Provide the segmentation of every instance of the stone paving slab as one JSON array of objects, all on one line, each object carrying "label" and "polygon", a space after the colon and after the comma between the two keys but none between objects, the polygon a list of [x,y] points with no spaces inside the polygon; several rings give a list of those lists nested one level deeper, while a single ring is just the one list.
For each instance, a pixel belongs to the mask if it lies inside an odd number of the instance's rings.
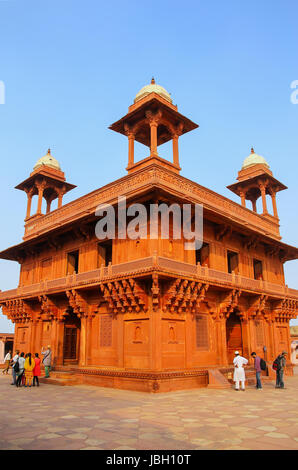
[{"label": "stone paving slab", "polygon": [[231,450],[265,450],[281,449],[298,450],[298,375],[296,370],[294,377],[286,377],[286,390],[276,390],[273,383],[266,383],[262,392],[248,386],[245,392],[236,392],[232,389],[217,390],[213,389],[201,389],[160,394],[150,394],[138,392],[117,390],[83,385],[64,387],[48,384],[42,384],[38,387],[30,388],[17,388],[10,385],[11,376],[0,376],[0,394],[1,398],[0,421],[0,450],[30,450],[78,449],[133,450]]}]

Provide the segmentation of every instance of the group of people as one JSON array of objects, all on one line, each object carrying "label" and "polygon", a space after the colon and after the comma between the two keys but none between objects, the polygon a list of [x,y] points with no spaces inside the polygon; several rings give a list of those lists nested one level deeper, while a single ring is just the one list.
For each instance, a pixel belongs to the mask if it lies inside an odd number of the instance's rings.
[{"label": "group of people", "polygon": [[[28,387],[35,386],[39,386],[39,378],[41,374],[41,360],[38,353],[34,353],[34,357],[30,352],[26,354],[16,349],[15,355],[11,358],[11,351],[8,352],[5,357],[5,367],[3,370],[3,374],[7,374],[11,365],[12,371],[12,381],[11,385],[15,385],[17,387],[23,386]],[[42,362],[45,369],[45,378],[49,378],[50,374],[52,354],[50,346],[45,349],[43,347],[41,353],[43,356]]]},{"label": "group of people", "polygon": [[[235,383],[235,390],[238,391],[240,390],[239,385],[241,382],[241,390],[245,391],[245,373],[244,366],[248,364],[248,360],[240,355],[239,351],[235,351],[235,357],[233,361],[234,369],[234,375],[233,379]],[[286,364],[286,360],[287,352],[283,350],[277,357],[273,363],[273,369],[276,373],[276,383],[275,388],[281,389],[285,388],[283,379],[284,371]],[[253,351],[250,356],[254,359],[254,367],[256,374],[256,387],[258,390],[262,390],[261,374],[262,370],[266,370],[267,366],[264,360]]]}]

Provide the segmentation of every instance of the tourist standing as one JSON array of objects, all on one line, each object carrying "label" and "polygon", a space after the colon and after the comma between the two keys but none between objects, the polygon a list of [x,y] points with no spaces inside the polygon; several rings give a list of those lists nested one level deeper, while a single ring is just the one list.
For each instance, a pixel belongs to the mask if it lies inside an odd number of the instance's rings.
[{"label": "tourist standing", "polygon": [[4,360],[5,364],[5,368],[3,369],[2,373],[7,375],[8,373],[11,360],[11,351],[9,350],[7,354],[5,356]]},{"label": "tourist standing", "polygon": [[39,386],[39,381],[38,377],[41,375],[40,364],[41,361],[39,357],[38,353],[35,353],[35,359],[34,357],[35,365],[35,366],[33,370],[33,386],[35,386],[35,381],[36,383],[36,385]]},{"label": "tourist standing", "polygon": [[252,352],[251,355],[253,357],[254,361],[254,368],[256,372],[256,387],[258,390],[262,390],[261,375],[261,370],[262,372],[261,365],[261,358],[254,352]]},{"label": "tourist standing", "polygon": [[15,354],[12,360],[12,375],[13,383],[12,381],[11,385],[16,385],[17,378],[17,374],[15,368],[16,363],[18,363],[19,357],[19,350],[16,350]]},{"label": "tourist standing", "polygon": [[245,392],[245,374],[244,367],[242,366],[247,365],[248,361],[245,357],[240,356],[239,351],[235,351],[235,357],[233,361],[234,367],[234,375],[233,379],[235,383],[235,390],[239,392],[239,384],[241,381],[241,390]]},{"label": "tourist standing", "polygon": [[284,389],[284,382],[283,380],[284,370],[286,366],[286,359],[287,353],[286,351],[282,351],[282,352],[275,360],[273,364],[273,368],[275,363],[276,365],[276,369],[274,368],[276,372],[276,384],[275,388]]},{"label": "tourist standing", "polygon": [[31,387],[33,379],[33,371],[35,366],[35,362],[31,355],[31,353],[28,353],[26,358],[24,366],[25,376],[25,387],[29,386],[30,387]]},{"label": "tourist standing", "polygon": [[24,374],[25,355],[24,352],[22,352],[18,360],[19,368],[18,372],[16,373],[17,377],[16,386],[19,387],[21,386],[23,374]]},{"label": "tourist standing", "polygon": [[44,352],[44,348],[42,348],[41,354],[44,356],[42,361],[45,368],[45,378],[49,378],[50,377],[49,373],[51,369],[52,354],[51,347],[48,345],[46,350]]}]

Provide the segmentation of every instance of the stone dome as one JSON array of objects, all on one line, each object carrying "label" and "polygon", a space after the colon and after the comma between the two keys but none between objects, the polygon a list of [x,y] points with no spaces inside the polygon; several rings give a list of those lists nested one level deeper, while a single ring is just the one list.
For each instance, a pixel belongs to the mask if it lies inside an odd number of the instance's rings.
[{"label": "stone dome", "polygon": [[251,166],[258,164],[262,164],[266,166],[268,168],[270,168],[269,165],[263,156],[261,156],[255,153],[253,147],[251,150],[251,154],[245,159],[242,166],[242,170],[243,170]]},{"label": "stone dome", "polygon": [[48,166],[57,170],[60,170],[61,172],[61,168],[59,163],[51,154],[49,149],[47,154],[39,159],[36,163],[33,169],[35,170],[40,167],[44,165]]},{"label": "stone dome", "polygon": [[172,100],[170,94],[161,86],[156,84],[154,78],[152,78],[151,83],[151,84],[144,86],[137,94],[135,98],[134,103],[136,103],[137,102],[151,93],[155,93],[159,95],[163,98],[172,103]]}]

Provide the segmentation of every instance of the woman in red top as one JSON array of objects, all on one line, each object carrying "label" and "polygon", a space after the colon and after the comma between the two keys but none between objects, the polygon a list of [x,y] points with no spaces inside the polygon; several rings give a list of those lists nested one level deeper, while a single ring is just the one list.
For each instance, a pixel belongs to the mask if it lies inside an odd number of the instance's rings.
[{"label": "woman in red top", "polygon": [[33,370],[33,386],[35,386],[35,381],[38,387],[39,386],[39,382],[38,377],[41,375],[40,364],[41,361],[38,355],[38,353],[35,353],[35,359],[34,357],[35,365],[35,366]]}]

